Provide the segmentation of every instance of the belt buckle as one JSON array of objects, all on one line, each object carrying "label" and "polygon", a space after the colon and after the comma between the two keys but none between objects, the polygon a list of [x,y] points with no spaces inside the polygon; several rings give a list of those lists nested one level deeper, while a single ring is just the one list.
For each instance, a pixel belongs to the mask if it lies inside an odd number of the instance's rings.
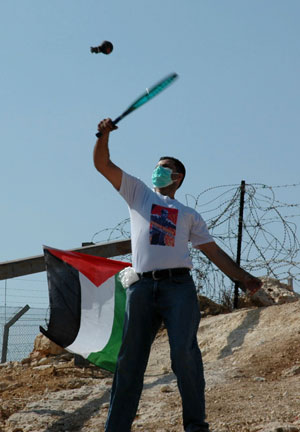
[{"label": "belt buckle", "polygon": [[[152,276],[153,280],[158,281],[162,279],[164,279],[164,277],[160,277],[160,278],[155,276],[155,272],[163,271],[161,270],[153,270],[152,272]],[[169,278],[173,277],[172,276],[172,270],[170,269],[166,269],[166,272],[167,270],[169,274]]]},{"label": "belt buckle", "polygon": [[158,281],[160,280],[160,278],[155,276],[155,272],[159,271],[160,270],[153,270],[152,272],[152,276],[153,280]]}]

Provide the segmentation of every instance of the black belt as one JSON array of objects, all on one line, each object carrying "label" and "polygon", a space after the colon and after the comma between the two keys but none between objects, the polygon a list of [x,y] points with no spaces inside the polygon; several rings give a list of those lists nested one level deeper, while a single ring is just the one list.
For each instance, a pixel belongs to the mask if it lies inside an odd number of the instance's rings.
[{"label": "black belt", "polygon": [[173,276],[183,275],[191,273],[189,268],[172,268],[170,269],[166,269],[149,271],[147,272],[137,273],[140,278],[151,278],[155,280],[159,280],[163,279],[170,278]]}]

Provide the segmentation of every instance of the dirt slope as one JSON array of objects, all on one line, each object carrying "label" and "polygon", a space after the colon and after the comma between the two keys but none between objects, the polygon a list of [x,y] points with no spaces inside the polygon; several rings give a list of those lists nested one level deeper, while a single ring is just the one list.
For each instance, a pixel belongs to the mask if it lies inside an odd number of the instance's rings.
[{"label": "dirt slope", "polygon": [[[300,432],[300,301],[292,303],[261,308],[251,308],[216,316],[209,316],[202,319],[198,335],[204,361],[207,386],[207,415],[213,432]],[[0,366],[0,432],[22,432],[103,431],[108,408],[109,392],[112,380],[111,374],[93,367],[89,368],[76,368],[69,354],[41,360],[39,365],[15,363]],[[162,331],[155,340],[146,374],[144,389],[137,416],[132,430],[147,432],[178,432],[183,430],[181,423],[181,405],[175,378],[170,368],[168,343],[166,332]]]}]

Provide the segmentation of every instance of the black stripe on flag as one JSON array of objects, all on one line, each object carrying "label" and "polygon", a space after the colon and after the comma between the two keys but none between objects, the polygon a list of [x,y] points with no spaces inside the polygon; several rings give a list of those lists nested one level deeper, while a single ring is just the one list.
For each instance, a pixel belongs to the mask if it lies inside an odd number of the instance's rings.
[{"label": "black stripe on flag", "polygon": [[50,251],[45,248],[44,251],[48,281],[50,308],[50,318],[47,330],[41,327],[40,328],[41,333],[60,346],[64,348],[72,344],[76,338],[80,327],[81,305],[81,290],[79,278],[79,272],[75,268],[56,257],[52,255]]}]

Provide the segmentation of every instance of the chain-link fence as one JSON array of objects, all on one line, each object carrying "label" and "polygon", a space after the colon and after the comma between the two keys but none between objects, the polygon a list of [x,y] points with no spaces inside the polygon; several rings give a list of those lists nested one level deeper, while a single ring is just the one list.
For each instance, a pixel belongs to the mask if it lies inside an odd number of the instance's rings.
[{"label": "chain-link fence", "polygon": [[[33,349],[34,345],[34,341],[39,332],[39,327],[40,325],[44,326],[48,311],[48,308],[31,308],[9,328],[9,333],[6,357],[6,361],[19,361],[29,356]],[[0,330],[1,352],[3,348],[3,340],[5,324],[19,312],[21,308],[11,307],[0,307]]]}]

